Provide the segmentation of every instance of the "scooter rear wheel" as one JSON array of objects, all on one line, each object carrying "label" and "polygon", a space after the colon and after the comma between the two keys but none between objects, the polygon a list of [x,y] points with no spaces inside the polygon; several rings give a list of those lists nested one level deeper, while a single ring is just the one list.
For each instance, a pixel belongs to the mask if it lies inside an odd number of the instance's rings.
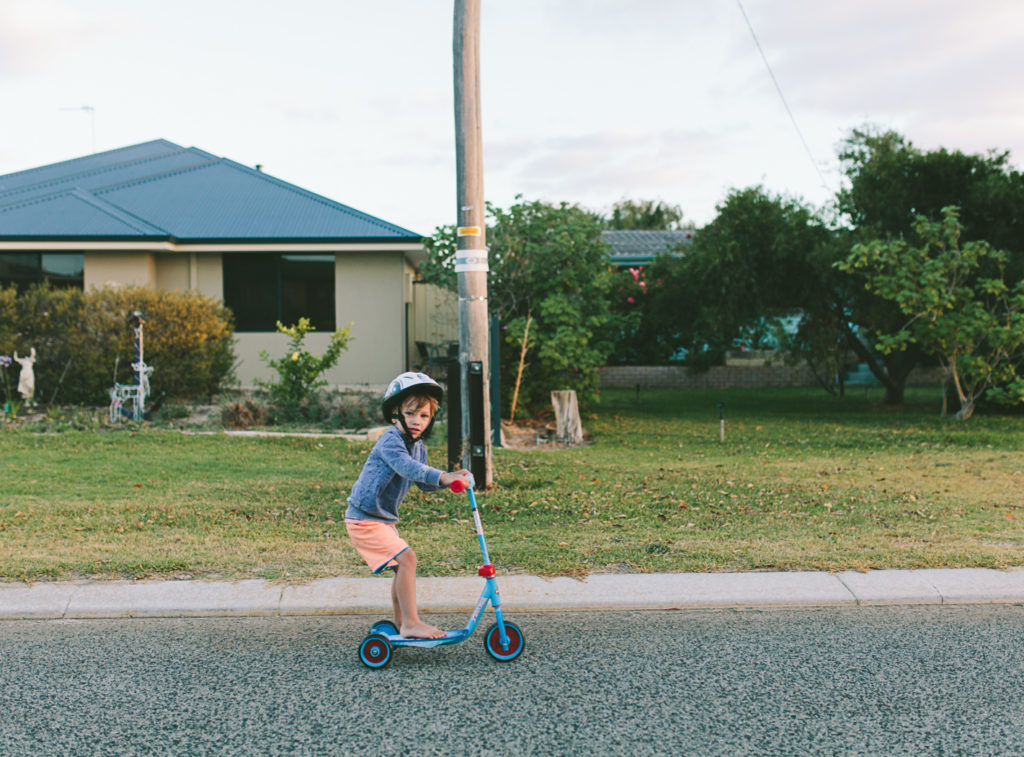
[{"label": "scooter rear wheel", "polygon": [[501,630],[497,623],[491,624],[484,636],[484,646],[488,653],[496,660],[506,662],[516,659],[522,652],[525,647],[525,639],[519,627],[508,621],[504,622],[505,631],[509,641],[509,645],[507,649],[501,645]]},{"label": "scooter rear wheel", "polygon": [[359,658],[367,666],[375,669],[384,667],[392,658],[392,648],[390,643],[384,635],[377,633],[371,633],[362,640],[359,649]]}]

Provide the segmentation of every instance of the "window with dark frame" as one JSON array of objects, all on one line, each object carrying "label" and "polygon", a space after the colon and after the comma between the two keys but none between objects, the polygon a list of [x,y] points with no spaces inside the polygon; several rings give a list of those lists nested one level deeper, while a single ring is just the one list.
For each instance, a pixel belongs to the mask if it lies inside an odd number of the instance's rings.
[{"label": "window with dark frame", "polygon": [[236,332],[275,332],[277,320],[286,325],[293,325],[302,317],[307,317],[318,331],[332,332],[336,329],[335,308],[335,256],[330,254],[226,253],[222,255],[223,267],[223,285],[225,305],[234,312]]},{"label": "window with dark frame", "polygon": [[20,289],[46,281],[57,287],[84,288],[84,253],[0,253],[0,285],[13,285]]}]

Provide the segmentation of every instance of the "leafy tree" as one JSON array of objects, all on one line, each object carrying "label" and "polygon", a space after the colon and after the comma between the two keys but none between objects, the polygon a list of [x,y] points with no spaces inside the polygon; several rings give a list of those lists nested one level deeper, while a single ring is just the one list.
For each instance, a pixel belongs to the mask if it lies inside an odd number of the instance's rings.
[{"label": "leafy tree", "polygon": [[831,281],[838,276],[829,268],[834,255],[835,236],[814,211],[795,200],[769,193],[760,187],[732,191],[718,209],[717,217],[697,234],[685,257],[659,259],[648,269],[647,277],[661,284],[652,289],[645,318],[652,323],[666,324],[672,331],[673,346],[688,349],[691,362],[714,362],[744,333],[755,343],[773,338],[773,325],[781,318],[802,312],[807,316],[831,312]]},{"label": "leafy tree", "polygon": [[849,184],[837,194],[837,209],[849,218],[862,241],[912,234],[919,215],[937,219],[946,206],[958,206],[964,241],[984,239],[992,245],[1009,253],[1008,274],[1015,279],[1024,276],[1024,174],[1012,167],[1009,152],[991,151],[983,155],[941,149],[924,152],[896,132],[867,128],[853,131],[840,148],[839,157]]},{"label": "leafy tree", "polygon": [[[843,393],[842,376],[851,351],[871,366],[886,388],[887,402],[900,403],[909,372],[928,356],[916,343],[901,351],[883,352],[876,350],[877,334],[893,330],[905,321],[894,304],[871,293],[832,265],[845,257],[856,240],[853,231],[831,228],[821,213],[793,199],[754,187],[731,191],[712,222],[699,231],[684,257],[662,257],[643,269],[639,277],[648,285],[638,293],[638,281],[625,280],[616,293],[616,309],[632,296],[624,322],[631,339],[617,341],[615,359],[662,362],[681,349],[687,351],[687,361],[694,369],[717,363],[739,338],[751,346],[766,343],[779,348],[789,361],[807,363],[825,389],[834,393]],[[781,326],[798,318],[796,332]]]},{"label": "leafy tree", "polygon": [[693,276],[701,282],[711,306],[704,317],[704,332],[730,338],[759,319],[788,315],[798,308],[812,303],[820,291],[823,276],[827,276],[827,268],[816,264],[820,251],[828,246],[832,235],[812,210],[795,200],[768,193],[760,187],[732,191],[719,207],[717,217],[696,236],[690,256]]},{"label": "leafy tree", "polygon": [[[528,350],[518,402],[536,410],[549,405],[551,390],[575,389],[582,405],[595,398],[600,369],[611,349],[609,299],[613,279],[606,246],[599,237],[603,226],[599,216],[567,203],[557,205],[521,200],[506,210],[488,204],[487,240],[489,253],[488,295],[490,315],[499,316],[506,345],[501,351],[501,381],[506,407],[510,402],[528,315],[531,319]],[[454,271],[455,238],[453,228],[441,227],[427,243],[428,260],[420,269],[425,280],[455,290],[457,281]]]},{"label": "leafy tree", "polygon": [[[849,185],[837,194],[837,209],[852,222],[851,243],[915,237],[917,216],[938,217],[946,205],[961,207],[962,241],[983,240],[1009,253],[1005,271],[1011,281],[1024,277],[1024,176],[1010,165],[1008,153],[991,152],[983,156],[942,149],[924,153],[898,133],[868,128],[851,132],[839,153]],[[887,403],[901,403],[907,378],[916,366],[930,358],[917,342],[905,344],[903,350],[876,350],[881,335],[896,333],[907,319],[898,304],[858,285],[839,291],[849,327],[848,343],[885,387]],[[976,275],[1001,276],[992,259],[984,259]],[[921,239],[911,239],[912,243],[923,244]]]},{"label": "leafy tree", "polygon": [[619,230],[673,230],[683,228],[683,210],[678,206],[670,205],[661,201],[643,200],[636,201],[625,199],[614,204],[610,217],[606,220],[607,228]]},{"label": "leafy tree", "polygon": [[[962,242],[963,231],[956,207],[946,207],[941,221],[930,221],[923,215],[916,218],[913,235],[922,242],[916,247],[904,241],[877,240],[855,246],[849,256],[837,266],[845,272],[862,276],[865,288],[896,304],[906,320],[899,330],[879,336],[879,349],[885,353],[903,350],[913,344],[939,357],[960,404],[956,419],[969,419],[981,394],[994,387],[1002,400],[1012,403],[1024,403],[1024,374],[1018,372],[1024,362],[1024,280],[1011,290],[1002,274],[1009,256],[981,240]],[[995,277],[975,275],[989,261],[1001,274]]]}]

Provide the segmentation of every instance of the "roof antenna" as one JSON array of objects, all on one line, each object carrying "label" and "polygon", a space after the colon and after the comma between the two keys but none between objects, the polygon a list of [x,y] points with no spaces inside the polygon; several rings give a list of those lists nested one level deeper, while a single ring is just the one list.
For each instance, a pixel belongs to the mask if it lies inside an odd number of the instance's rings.
[{"label": "roof antenna", "polygon": [[60,109],[63,111],[85,111],[91,114],[92,153],[96,154],[96,138],[95,115],[95,107],[90,105],[85,105],[77,107],[65,107]]}]

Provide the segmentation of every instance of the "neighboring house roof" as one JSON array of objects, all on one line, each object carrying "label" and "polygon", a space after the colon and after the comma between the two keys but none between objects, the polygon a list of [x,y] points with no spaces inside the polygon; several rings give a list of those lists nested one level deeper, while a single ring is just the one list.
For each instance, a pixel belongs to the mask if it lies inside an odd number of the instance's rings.
[{"label": "neighboring house roof", "polygon": [[607,230],[602,232],[602,238],[611,248],[610,257],[613,265],[622,266],[644,264],[651,262],[657,256],[677,251],[686,246],[690,245],[696,232],[692,230]]},{"label": "neighboring house roof", "polygon": [[419,242],[423,236],[230,160],[161,139],[33,169],[0,176],[0,239],[33,241],[56,240],[168,240],[176,242]]}]

